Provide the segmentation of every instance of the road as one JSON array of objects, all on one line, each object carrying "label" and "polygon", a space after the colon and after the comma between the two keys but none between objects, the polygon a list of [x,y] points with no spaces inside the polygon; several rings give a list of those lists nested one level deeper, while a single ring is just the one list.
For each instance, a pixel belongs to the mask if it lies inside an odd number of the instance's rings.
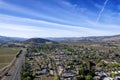
[{"label": "road", "polygon": [[6,80],[21,80],[20,74],[22,67],[23,62],[25,58],[25,54],[26,50],[24,49],[22,49],[22,52],[17,59],[16,64],[15,62],[15,67],[13,68],[14,69],[9,72],[9,74],[8,72],[9,76],[7,76]]}]

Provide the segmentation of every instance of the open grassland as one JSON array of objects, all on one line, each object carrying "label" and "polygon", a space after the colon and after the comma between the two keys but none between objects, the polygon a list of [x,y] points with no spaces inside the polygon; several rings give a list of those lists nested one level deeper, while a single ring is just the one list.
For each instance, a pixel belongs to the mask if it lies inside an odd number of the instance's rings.
[{"label": "open grassland", "polygon": [[3,67],[8,65],[10,63],[0,63],[0,69],[3,68]]},{"label": "open grassland", "polygon": [[2,48],[4,47],[0,48],[0,69],[9,64],[13,59],[17,53],[20,49],[16,48]]},{"label": "open grassland", "polygon": [[7,63],[11,62],[11,61],[15,55],[0,55],[0,63]]},{"label": "open grassland", "polygon": [[4,47],[0,48],[0,55],[6,55],[6,54],[10,55],[14,55],[20,50],[17,48],[2,48]]}]

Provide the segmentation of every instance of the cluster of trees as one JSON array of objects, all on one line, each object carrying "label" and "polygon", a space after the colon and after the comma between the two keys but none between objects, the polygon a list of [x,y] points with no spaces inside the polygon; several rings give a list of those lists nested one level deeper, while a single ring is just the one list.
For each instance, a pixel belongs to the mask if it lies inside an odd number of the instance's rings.
[{"label": "cluster of trees", "polygon": [[26,62],[25,62],[22,67],[21,74],[21,80],[33,80],[34,76],[35,77],[31,71],[30,70],[30,64]]}]

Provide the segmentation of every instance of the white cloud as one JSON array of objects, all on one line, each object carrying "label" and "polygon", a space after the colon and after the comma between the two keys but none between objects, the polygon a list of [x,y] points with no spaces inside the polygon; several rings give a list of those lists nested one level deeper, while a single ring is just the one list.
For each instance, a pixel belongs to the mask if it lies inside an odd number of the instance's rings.
[{"label": "white cloud", "polygon": [[0,9],[2,9],[14,12],[18,12],[24,14],[33,16],[46,19],[50,20],[64,22],[68,22],[63,19],[60,19],[46,15],[39,12],[35,11],[32,9],[31,9],[24,7],[13,4],[5,2],[0,0]]},{"label": "white cloud", "polygon": [[[42,27],[53,28],[61,29],[72,30],[70,29],[74,30],[78,30],[76,31],[83,30],[83,31],[86,30],[97,31],[99,30],[84,27],[78,26],[65,25],[56,23],[48,22],[49,21],[38,20],[27,18],[16,17],[7,15],[0,14],[0,22],[5,23],[13,23],[13,24],[17,23],[18,24],[23,23],[30,26],[31,25],[32,25],[36,26],[36,23],[38,27]],[[96,27],[96,24],[92,24],[95,25]]]},{"label": "white cloud", "polygon": [[20,25],[6,24],[0,23],[0,35],[10,36],[14,37],[12,36],[19,37],[28,37],[26,38],[33,37],[53,37],[58,36],[56,37],[69,36],[75,36],[75,35],[80,33],[76,32],[72,32],[73,34],[72,33],[71,35],[71,31],[64,30],[54,29],[50,29],[41,27],[29,26]]},{"label": "white cloud", "polygon": [[[23,18],[11,16],[0,14],[0,35],[10,36],[21,37],[73,37],[88,36],[95,36],[108,35],[112,35],[118,33],[118,32],[107,31],[94,29],[82,27],[81,26],[77,26],[65,25],[56,23],[46,22],[48,21],[36,20],[27,18]],[[23,23],[25,24],[20,24]],[[14,22],[16,23],[13,23]]]},{"label": "white cloud", "polygon": [[111,31],[115,30],[114,31],[118,32],[120,29],[119,25],[108,24],[100,23],[96,23],[92,21],[88,21],[87,20],[88,24],[93,25],[91,26],[104,30]]},{"label": "white cloud", "polygon": [[12,16],[0,14],[0,22],[13,23],[25,23],[23,24],[29,25],[29,23],[35,25],[37,24],[37,26],[42,27],[48,27],[53,28],[51,27],[62,29],[60,28],[74,29],[88,29],[83,27],[77,26],[73,26],[60,24],[46,21],[41,20],[37,20],[28,18],[24,18]]},{"label": "white cloud", "polygon": [[[58,3],[63,7],[64,5],[64,8],[61,8],[57,6],[51,5],[53,6],[44,6],[46,5],[41,3],[43,2],[39,3],[37,3],[37,5],[32,8],[34,8],[41,7],[39,8],[41,9],[37,10],[27,7],[19,6],[16,4],[9,3],[6,1],[7,2],[3,1],[0,1],[0,9],[5,10],[9,12],[11,12],[15,14],[18,14],[18,12],[20,16],[24,15],[24,17],[31,17],[35,18],[37,17],[39,19],[43,19],[51,21],[63,23],[77,25],[86,24],[86,20],[90,18],[90,16],[91,16],[95,15],[94,16],[96,15],[92,13],[94,12],[88,12],[87,8],[81,8],[76,5],[72,5],[71,3],[67,2],[66,5],[64,3],[63,5],[64,1],[63,2],[62,4],[62,2],[62,1],[55,1]],[[88,17],[84,15],[89,15],[87,14],[91,15]],[[52,9],[55,7],[56,7],[56,9]],[[42,11],[45,11],[43,14]],[[69,7],[65,7],[67,6],[69,5]]]},{"label": "white cloud", "polygon": [[[38,27],[32,26],[26,26],[20,25],[6,24],[0,23],[0,28],[0,35],[10,36],[15,37],[28,37],[26,38],[35,37],[73,37],[88,36],[103,35],[107,32],[98,31],[86,30],[79,30],[79,32],[66,30],[52,29]],[[5,26],[3,27],[1,27],[1,26]]]}]

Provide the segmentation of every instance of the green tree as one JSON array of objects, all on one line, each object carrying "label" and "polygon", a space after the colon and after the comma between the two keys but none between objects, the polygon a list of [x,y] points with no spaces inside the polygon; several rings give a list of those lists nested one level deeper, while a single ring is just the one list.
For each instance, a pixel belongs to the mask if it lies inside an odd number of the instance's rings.
[{"label": "green tree", "polygon": [[54,77],[54,80],[58,80],[58,76],[56,74]]},{"label": "green tree", "polygon": [[93,80],[93,79],[91,75],[87,75],[86,78],[86,80]]},{"label": "green tree", "polygon": [[115,76],[115,73],[112,73],[111,76],[113,78],[115,78],[116,74]]}]

